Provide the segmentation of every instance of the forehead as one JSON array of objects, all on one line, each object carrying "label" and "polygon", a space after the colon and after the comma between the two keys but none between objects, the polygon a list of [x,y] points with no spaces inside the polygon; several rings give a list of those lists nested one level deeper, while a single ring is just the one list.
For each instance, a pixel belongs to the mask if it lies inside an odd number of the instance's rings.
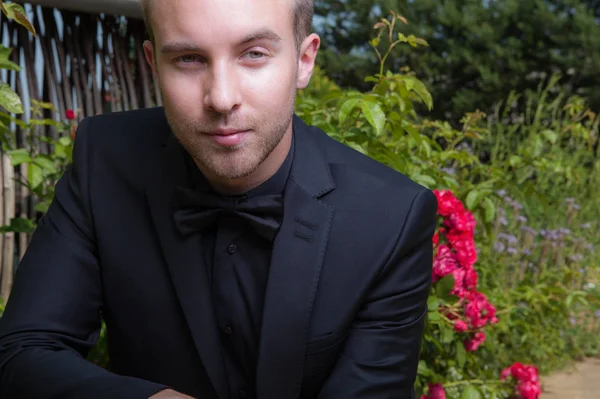
[{"label": "forehead", "polygon": [[292,12],[293,0],[151,0],[152,25],[155,36],[157,42],[174,39],[195,39],[214,43],[235,40],[257,29],[271,29],[284,39],[292,39]]}]

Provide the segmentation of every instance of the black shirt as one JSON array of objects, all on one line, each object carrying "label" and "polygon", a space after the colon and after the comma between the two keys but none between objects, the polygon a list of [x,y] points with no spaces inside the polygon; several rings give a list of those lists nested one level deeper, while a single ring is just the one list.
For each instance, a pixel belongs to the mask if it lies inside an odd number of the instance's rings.
[{"label": "black shirt", "polygon": [[[223,215],[215,225],[203,230],[202,243],[211,287],[216,319],[221,332],[223,351],[231,398],[256,398],[255,380],[264,298],[269,270],[272,248],[272,243],[259,235],[243,220],[233,215]],[[292,139],[292,146],[282,166],[270,179],[245,194],[248,198],[262,195],[283,194],[293,159],[294,144]],[[207,181],[190,158],[188,159],[196,190],[213,191]]]}]

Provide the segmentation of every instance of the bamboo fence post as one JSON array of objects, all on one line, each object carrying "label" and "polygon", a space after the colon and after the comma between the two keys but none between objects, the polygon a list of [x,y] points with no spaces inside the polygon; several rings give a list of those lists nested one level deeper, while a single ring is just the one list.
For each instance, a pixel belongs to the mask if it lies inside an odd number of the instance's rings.
[{"label": "bamboo fence post", "polygon": [[[14,260],[14,232],[3,233],[2,272],[2,280],[0,290],[0,297],[7,301],[13,284]],[[4,207],[3,211],[5,224],[9,224],[11,219],[15,217],[15,195],[14,170],[10,158],[6,152],[2,152],[3,176],[3,181]]]}]

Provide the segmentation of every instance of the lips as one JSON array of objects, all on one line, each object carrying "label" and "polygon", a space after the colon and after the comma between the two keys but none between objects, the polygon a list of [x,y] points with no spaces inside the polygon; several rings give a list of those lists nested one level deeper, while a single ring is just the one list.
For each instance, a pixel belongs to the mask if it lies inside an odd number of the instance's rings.
[{"label": "lips", "polygon": [[223,130],[217,130],[210,133],[210,136],[216,144],[226,147],[230,147],[238,145],[242,142],[244,137],[248,134],[248,130],[221,129]]}]

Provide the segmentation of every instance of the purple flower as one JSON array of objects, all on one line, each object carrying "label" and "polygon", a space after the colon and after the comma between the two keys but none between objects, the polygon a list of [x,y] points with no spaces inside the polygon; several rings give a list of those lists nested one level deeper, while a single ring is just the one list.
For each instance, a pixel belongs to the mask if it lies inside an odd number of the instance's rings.
[{"label": "purple flower", "polygon": [[573,204],[573,209],[578,210],[580,209],[580,205],[576,204]]},{"label": "purple flower", "polygon": [[594,314],[595,318],[600,318],[600,310],[596,310]]},{"label": "purple flower", "polygon": [[565,201],[567,203],[573,203],[575,202],[575,198],[569,197],[571,198],[566,198]]},{"label": "purple flower", "polygon": [[584,247],[587,249],[591,251],[594,251],[594,247],[593,244],[589,243]]},{"label": "purple flower", "polygon": [[582,224],[580,227],[583,229],[590,229],[591,227],[591,223],[587,222],[589,223]]},{"label": "purple flower", "polygon": [[498,236],[499,239],[503,239],[507,242],[511,244],[514,244],[518,242],[518,238],[516,236],[507,234],[505,233],[499,233]]},{"label": "purple flower", "polygon": [[498,241],[496,241],[494,245],[494,251],[499,252],[504,252],[505,250],[505,246],[502,242]]},{"label": "purple flower", "polygon": [[523,223],[525,223],[529,220],[524,216],[520,215],[518,217],[517,215],[517,220]]},{"label": "purple flower", "polygon": [[584,268],[580,268],[579,271],[582,275],[583,274],[585,273],[585,269]]},{"label": "purple flower", "polygon": [[572,326],[574,326],[578,323],[576,323],[576,320],[572,315],[569,320]]},{"label": "purple flower", "polygon": [[531,255],[531,251],[528,249],[523,249],[522,251],[522,255],[523,254],[527,256]]},{"label": "purple flower", "polygon": [[567,236],[571,234],[571,230],[567,228],[560,228],[558,232],[560,236]]},{"label": "purple flower", "polygon": [[508,225],[508,222],[505,216],[500,216],[499,220],[501,224],[501,225],[506,226]]},{"label": "purple flower", "polygon": [[508,253],[514,255],[518,253],[517,249],[511,247],[510,246],[507,250]]},{"label": "purple flower", "polygon": [[534,237],[538,235],[538,232],[532,228],[528,226],[523,226],[522,229],[524,231],[531,233]]},{"label": "purple flower", "polygon": [[507,192],[503,189],[501,190],[496,191],[496,194],[501,197],[505,197],[507,194]]},{"label": "purple flower", "polygon": [[578,262],[584,259],[582,254],[574,254],[570,256],[569,255],[569,259],[574,262]]}]

